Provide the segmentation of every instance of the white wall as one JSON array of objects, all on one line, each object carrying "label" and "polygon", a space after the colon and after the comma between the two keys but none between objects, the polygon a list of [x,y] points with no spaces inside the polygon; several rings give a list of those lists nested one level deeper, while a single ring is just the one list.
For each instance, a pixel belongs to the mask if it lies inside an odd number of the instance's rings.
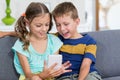
[{"label": "white wall", "polygon": [[[68,1],[73,2],[73,3],[76,7],[78,10],[79,16],[81,20],[80,27],[78,28],[79,32],[90,31],[92,30],[92,27],[88,25],[86,25],[85,18],[85,0],[11,0],[10,5],[10,7],[12,11],[11,16],[15,18],[16,18],[16,21],[20,15],[25,12],[26,7],[28,6],[30,2],[34,1],[35,2],[42,2],[46,4],[50,10],[51,12],[53,10],[55,6],[61,2],[66,1]],[[4,27],[2,26],[6,27],[7,26],[3,24],[1,20],[4,16],[5,17],[6,14],[5,13],[6,5],[5,0],[0,0],[0,27]],[[52,30],[52,32],[56,31],[55,26]],[[12,28],[14,25],[13,23]],[[87,0],[89,1],[91,0]]]},{"label": "white wall", "polygon": [[120,2],[118,3],[117,3],[110,8],[107,15],[107,24],[110,30],[111,29],[120,29]]}]

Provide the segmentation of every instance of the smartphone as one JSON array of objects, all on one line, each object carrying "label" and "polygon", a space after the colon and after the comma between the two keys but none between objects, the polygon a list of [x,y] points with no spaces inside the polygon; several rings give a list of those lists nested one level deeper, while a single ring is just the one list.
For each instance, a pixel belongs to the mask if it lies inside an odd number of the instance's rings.
[{"label": "smartphone", "polygon": [[48,68],[54,64],[57,63],[57,66],[56,64],[55,69],[59,69],[57,68],[61,67],[62,63],[62,55],[56,55],[58,54],[54,55],[48,55],[48,60],[47,65],[48,63]]}]

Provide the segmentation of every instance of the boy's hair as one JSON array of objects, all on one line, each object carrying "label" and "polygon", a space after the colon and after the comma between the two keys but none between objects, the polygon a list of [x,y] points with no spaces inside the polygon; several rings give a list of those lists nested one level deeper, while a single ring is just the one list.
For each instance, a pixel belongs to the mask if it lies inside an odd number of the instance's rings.
[{"label": "boy's hair", "polygon": [[78,17],[78,13],[76,7],[72,4],[74,3],[68,2],[65,2],[58,4],[54,9],[52,13],[52,14],[55,20],[55,17],[60,17],[64,15],[68,15],[71,16],[72,19],[77,19]]},{"label": "boy's hair", "polygon": [[48,31],[50,31],[52,26],[52,17],[48,9],[43,3],[37,2],[33,2],[29,4],[26,10],[24,15],[20,16],[20,17],[17,22],[15,26],[15,30],[18,35],[19,39],[24,43],[23,45],[23,49],[26,50],[27,50],[29,45],[29,41],[28,37],[29,31],[27,30],[25,18],[26,19],[29,21],[29,25],[35,17],[40,16],[41,16],[47,13],[50,14],[50,26]]}]

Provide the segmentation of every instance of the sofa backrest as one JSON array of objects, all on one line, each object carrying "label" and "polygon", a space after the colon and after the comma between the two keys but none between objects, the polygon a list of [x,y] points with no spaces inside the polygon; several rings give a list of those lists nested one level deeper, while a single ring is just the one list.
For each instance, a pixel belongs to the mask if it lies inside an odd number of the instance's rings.
[{"label": "sofa backrest", "polygon": [[109,31],[105,31],[91,32],[87,33],[90,34],[97,42],[97,55],[96,59],[97,58],[96,62],[96,66],[98,70],[101,74],[103,78],[107,77],[120,76],[120,30],[107,30]]},{"label": "sofa backrest", "polygon": [[[92,36],[97,42],[97,54],[96,67],[101,74],[103,78],[111,77],[116,76],[120,76],[120,39],[119,34],[120,36],[120,30],[111,30],[107,31],[103,31],[93,32],[88,32],[88,34]],[[15,37],[6,36],[8,37],[0,38],[0,80],[18,80],[18,76],[15,70],[13,63],[13,54],[11,50],[11,48],[14,44],[15,40],[16,41],[17,38]]]},{"label": "sofa backrest", "polygon": [[7,37],[1,38],[0,39],[0,80],[18,80],[18,76],[15,70],[13,63],[13,52],[12,54],[11,48],[14,44],[14,42],[15,42],[17,38],[13,37],[5,36]]}]

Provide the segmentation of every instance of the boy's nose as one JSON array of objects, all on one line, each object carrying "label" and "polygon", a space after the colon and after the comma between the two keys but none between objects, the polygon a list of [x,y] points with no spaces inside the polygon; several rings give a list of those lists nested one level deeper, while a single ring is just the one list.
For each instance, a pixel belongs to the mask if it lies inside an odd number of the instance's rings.
[{"label": "boy's nose", "polygon": [[65,27],[63,26],[61,26],[61,30],[65,30]]}]

